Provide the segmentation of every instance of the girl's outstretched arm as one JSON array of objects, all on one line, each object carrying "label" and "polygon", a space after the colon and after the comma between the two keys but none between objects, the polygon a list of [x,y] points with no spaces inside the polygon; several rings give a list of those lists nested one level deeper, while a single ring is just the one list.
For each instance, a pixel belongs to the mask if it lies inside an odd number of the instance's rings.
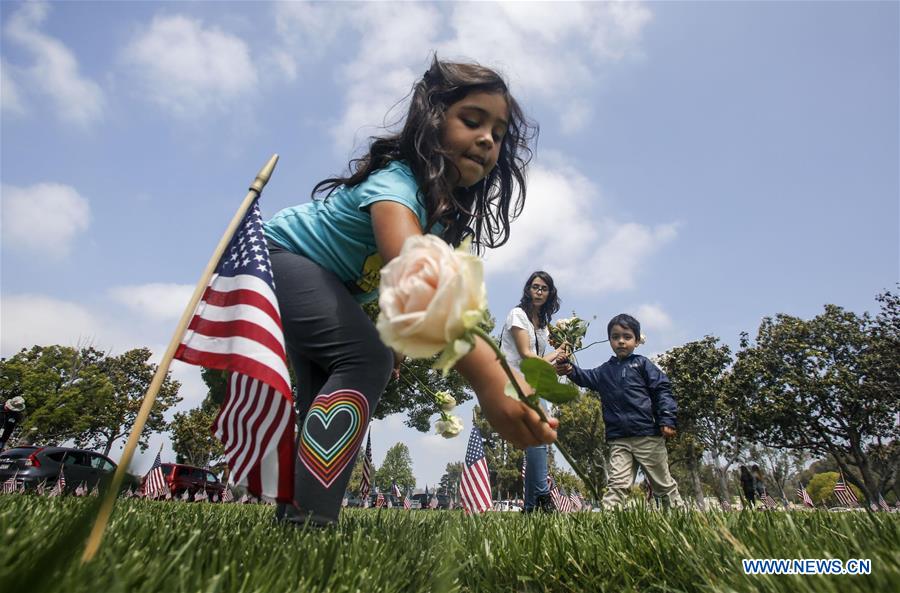
[{"label": "girl's outstretched arm", "polygon": [[[457,363],[456,367],[475,391],[487,419],[503,438],[520,448],[552,442],[556,439],[557,420],[551,418],[549,425],[541,421],[537,413],[521,402],[505,395],[504,388],[508,380],[492,349],[480,340],[476,340],[474,349]],[[370,206],[373,228],[379,252],[385,264],[398,255],[405,241],[410,236],[423,234],[418,220],[410,209],[399,203],[388,201],[379,201]],[[527,394],[531,388],[520,379],[520,383]]]},{"label": "girl's outstretched arm", "polygon": [[[508,380],[491,347],[478,338],[472,351],[458,362],[455,367],[463,376],[475,391],[487,419],[503,438],[520,448],[542,444],[548,444],[556,440],[556,428],[559,422],[554,418],[549,418],[549,424],[542,422],[536,412],[521,402],[505,395],[504,388]],[[516,374],[517,378],[525,393],[530,393],[534,391]]]}]

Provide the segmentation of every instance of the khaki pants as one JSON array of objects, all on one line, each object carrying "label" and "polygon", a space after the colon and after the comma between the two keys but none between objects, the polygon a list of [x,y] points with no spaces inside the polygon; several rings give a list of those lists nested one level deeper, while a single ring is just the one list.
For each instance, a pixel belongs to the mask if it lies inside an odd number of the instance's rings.
[{"label": "khaki pants", "polygon": [[670,474],[664,437],[660,436],[641,436],[609,440],[610,449],[608,490],[603,499],[603,508],[608,509],[616,508],[622,505],[634,481],[639,465],[646,475],[652,488],[654,496],[666,506],[681,507],[683,503],[678,491],[676,483]]}]

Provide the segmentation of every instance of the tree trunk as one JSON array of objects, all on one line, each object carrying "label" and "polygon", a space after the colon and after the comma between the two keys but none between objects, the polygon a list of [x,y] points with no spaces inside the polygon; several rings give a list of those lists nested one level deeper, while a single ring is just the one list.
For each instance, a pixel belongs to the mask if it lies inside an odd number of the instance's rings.
[{"label": "tree trunk", "polygon": [[693,444],[688,444],[687,451],[686,465],[690,476],[694,492],[694,496],[701,511],[706,511],[707,509],[701,483],[699,472],[699,459],[695,452],[695,448]]}]

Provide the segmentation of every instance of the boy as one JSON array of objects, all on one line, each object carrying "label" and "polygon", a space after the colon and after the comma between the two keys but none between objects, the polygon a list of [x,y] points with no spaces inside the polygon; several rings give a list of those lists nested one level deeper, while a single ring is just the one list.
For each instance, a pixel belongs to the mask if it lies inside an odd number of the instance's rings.
[{"label": "boy", "polygon": [[561,357],[556,364],[557,374],[568,376],[574,384],[600,393],[607,438],[610,448],[608,489],[603,501],[604,508],[613,508],[621,506],[629,489],[633,485],[636,472],[635,462],[640,465],[649,480],[655,495],[667,506],[682,506],[682,501],[669,470],[665,440],[675,436],[677,406],[672,394],[667,376],[647,358],[633,353],[640,339],[640,323],[629,315],[619,314],[608,323],[608,338],[615,355],[599,367],[589,370],[583,370]]}]

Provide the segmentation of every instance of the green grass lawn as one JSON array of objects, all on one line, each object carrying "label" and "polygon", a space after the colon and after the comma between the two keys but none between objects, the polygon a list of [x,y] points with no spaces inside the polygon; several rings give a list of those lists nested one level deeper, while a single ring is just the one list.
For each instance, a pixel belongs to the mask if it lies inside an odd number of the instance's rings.
[{"label": "green grass lawn", "polygon": [[[79,559],[93,499],[56,499],[24,495],[0,495],[0,592],[9,593],[34,591],[159,593],[202,592],[360,591],[365,593],[411,591],[723,591],[900,592],[900,515],[884,513],[765,512],[721,513],[631,511],[544,516],[497,513],[471,518],[456,512],[351,509],[345,512],[337,529],[314,531],[272,525],[273,506],[120,500],[100,552],[94,562],[81,567]],[[871,559],[870,576],[751,576],[743,574],[742,558],[802,558]]]}]

